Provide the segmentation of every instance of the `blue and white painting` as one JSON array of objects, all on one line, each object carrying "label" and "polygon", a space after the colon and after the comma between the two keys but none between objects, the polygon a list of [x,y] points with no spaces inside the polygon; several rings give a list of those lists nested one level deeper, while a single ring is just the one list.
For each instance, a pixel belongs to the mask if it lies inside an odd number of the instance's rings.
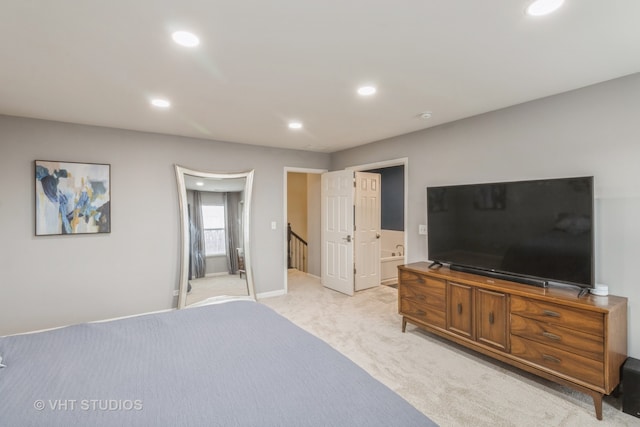
[{"label": "blue and white painting", "polygon": [[110,165],[104,164],[81,163],[35,160],[36,208],[36,235],[84,234],[89,233],[110,233]]}]

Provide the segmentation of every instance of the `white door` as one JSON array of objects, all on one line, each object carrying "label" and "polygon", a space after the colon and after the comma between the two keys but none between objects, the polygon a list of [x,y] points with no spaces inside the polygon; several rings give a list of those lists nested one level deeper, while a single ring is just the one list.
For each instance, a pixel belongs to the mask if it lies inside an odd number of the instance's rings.
[{"label": "white door", "polygon": [[321,262],[321,279],[323,286],[350,295],[354,294],[354,245],[353,241],[354,221],[354,171],[336,171],[323,174],[321,180],[321,243],[322,247]]},{"label": "white door", "polygon": [[354,251],[355,265],[355,290],[358,291],[380,285],[380,239],[381,233],[380,174],[361,172],[355,172],[355,179],[355,247]]}]

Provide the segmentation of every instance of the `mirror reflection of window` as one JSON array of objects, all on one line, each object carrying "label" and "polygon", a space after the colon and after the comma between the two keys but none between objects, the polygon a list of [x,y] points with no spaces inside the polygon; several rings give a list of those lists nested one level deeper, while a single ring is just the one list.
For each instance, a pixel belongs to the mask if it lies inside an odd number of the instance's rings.
[{"label": "mirror reflection of window", "polygon": [[205,249],[206,256],[211,256],[226,255],[226,246],[225,213],[224,206],[214,205],[203,205],[202,208]]}]

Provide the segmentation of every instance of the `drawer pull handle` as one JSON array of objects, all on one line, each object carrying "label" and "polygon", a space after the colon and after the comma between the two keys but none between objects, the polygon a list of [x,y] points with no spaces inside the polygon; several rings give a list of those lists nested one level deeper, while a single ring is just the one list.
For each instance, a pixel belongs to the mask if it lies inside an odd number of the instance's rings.
[{"label": "drawer pull handle", "polygon": [[426,315],[426,312],[422,310],[417,310],[416,313],[417,315],[422,316]]},{"label": "drawer pull handle", "polygon": [[561,363],[561,360],[553,356],[545,354],[542,354],[542,357],[544,360],[556,363]]},{"label": "drawer pull handle", "polygon": [[494,318],[494,314],[495,313],[491,312],[489,314],[489,322],[490,324],[494,324],[495,319]]},{"label": "drawer pull handle", "polygon": [[417,280],[418,283],[423,284],[425,283],[425,281],[422,277],[418,277]]},{"label": "drawer pull handle", "polygon": [[543,310],[543,314],[546,316],[553,317],[560,317],[560,314],[556,312],[549,310]]},{"label": "drawer pull handle", "polygon": [[547,338],[552,340],[559,341],[561,340],[561,337],[557,335],[547,332],[543,332],[542,335]]},{"label": "drawer pull handle", "polygon": [[458,314],[462,314],[462,305],[463,304],[459,303],[457,305],[457,310]]}]

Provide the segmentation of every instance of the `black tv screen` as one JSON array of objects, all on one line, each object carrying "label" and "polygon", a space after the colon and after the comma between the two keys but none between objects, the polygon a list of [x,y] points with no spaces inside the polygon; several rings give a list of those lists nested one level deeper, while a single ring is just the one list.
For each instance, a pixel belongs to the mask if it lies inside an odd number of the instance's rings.
[{"label": "black tv screen", "polygon": [[550,282],[566,283],[587,287],[594,287],[593,177],[570,178],[431,187],[427,187],[428,235],[429,259],[435,262],[450,264],[453,269],[460,267],[476,270],[480,274],[493,272],[507,275],[514,280],[529,278],[537,279],[544,287]]}]

